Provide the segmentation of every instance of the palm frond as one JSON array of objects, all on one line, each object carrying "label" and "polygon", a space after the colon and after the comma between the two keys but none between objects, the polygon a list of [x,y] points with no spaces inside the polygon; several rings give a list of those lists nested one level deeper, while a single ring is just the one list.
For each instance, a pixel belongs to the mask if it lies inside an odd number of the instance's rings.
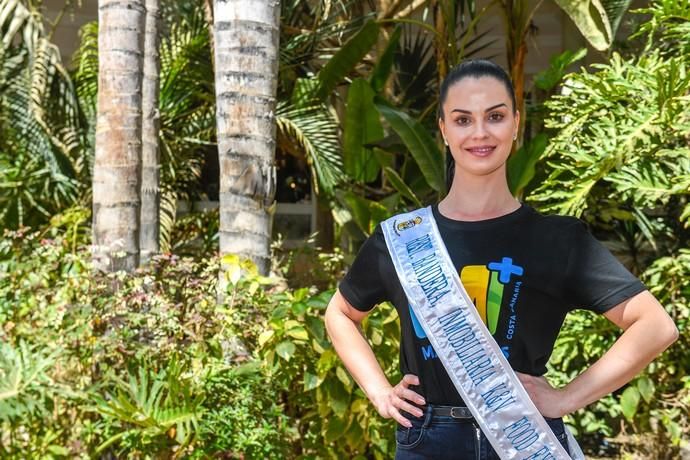
[{"label": "palm frond", "polygon": [[165,369],[158,371],[140,365],[136,374],[130,374],[126,381],[113,376],[116,391],[105,399],[95,397],[96,410],[104,417],[120,425],[122,431],[108,439],[99,446],[98,451],[102,451],[111,445],[117,443],[122,437],[127,435],[140,437],[145,442],[151,442],[157,439],[168,439],[172,437],[180,447],[188,446],[198,429],[200,419],[204,411],[203,403],[205,396],[202,391],[196,389],[192,382],[182,376],[182,370],[176,361],[171,361]]},{"label": "palm frond", "polygon": [[[281,101],[278,105],[276,112],[276,119],[278,130],[278,137],[292,141],[305,156],[312,171],[312,181],[315,192],[319,194],[319,187],[327,194],[332,194],[333,190],[344,179],[337,124],[331,115],[323,106],[314,106],[303,108],[297,108]],[[289,148],[290,142],[279,143],[279,145]]]},{"label": "palm frond", "polygon": [[48,372],[55,364],[57,352],[46,352],[21,341],[16,348],[7,343],[0,343],[0,421],[25,420],[35,416],[39,417],[50,413],[48,404],[53,390],[53,382]]}]

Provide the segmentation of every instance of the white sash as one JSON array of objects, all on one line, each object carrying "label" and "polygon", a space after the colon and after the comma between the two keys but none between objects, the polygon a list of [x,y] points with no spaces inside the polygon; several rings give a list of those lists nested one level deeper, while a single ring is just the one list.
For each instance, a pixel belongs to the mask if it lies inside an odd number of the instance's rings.
[{"label": "white sash", "polygon": [[[453,383],[485,435],[501,459],[544,460],[566,460],[570,458],[526,392],[485,325],[461,282],[440,235],[430,207],[390,218],[382,223],[383,233],[397,273],[410,305]],[[574,459],[585,459],[578,447],[570,447]]]}]

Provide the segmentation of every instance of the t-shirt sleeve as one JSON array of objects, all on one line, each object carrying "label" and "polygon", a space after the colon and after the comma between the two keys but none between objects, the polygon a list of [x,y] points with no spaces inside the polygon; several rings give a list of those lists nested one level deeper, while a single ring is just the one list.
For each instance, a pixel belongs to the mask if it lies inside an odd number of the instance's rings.
[{"label": "t-shirt sleeve", "polygon": [[377,304],[389,299],[386,281],[386,276],[390,276],[389,266],[392,267],[392,262],[386,245],[381,226],[379,224],[374,231],[361,247],[352,265],[345,276],[339,284],[339,291],[354,308],[361,311],[369,311]]},{"label": "t-shirt sleeve", "polygon": [[604,245],[594,238],[581,221],[577,221],[571,228],[568,244],[570,248],[566,265],[564,285],[567,300],[571,309],[580,308],[603,313],[646,289],[646,286],[623,266]]}]

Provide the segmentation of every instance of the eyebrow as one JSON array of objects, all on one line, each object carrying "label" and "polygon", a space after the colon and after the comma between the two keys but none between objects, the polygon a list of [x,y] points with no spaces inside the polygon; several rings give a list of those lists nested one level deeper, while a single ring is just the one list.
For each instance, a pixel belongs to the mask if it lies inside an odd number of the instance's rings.
[{"label": "eyebrow", "polygon": [[[488,112],[495,109],[500,107],[503,106],[507,107],[508,106],[504,103],[500,103],[498,104],[493,106],[486,109],[485,112]],[[471,111],[456,108],[451,111],[451,113],[458,112],[469,114],[471,114]]]}]

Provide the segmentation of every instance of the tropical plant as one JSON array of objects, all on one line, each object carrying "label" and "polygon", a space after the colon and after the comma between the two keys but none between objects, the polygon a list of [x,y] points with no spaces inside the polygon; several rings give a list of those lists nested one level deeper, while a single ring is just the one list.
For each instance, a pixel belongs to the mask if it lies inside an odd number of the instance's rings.
[{"label": "tropical plant", "polygon": [[[680,2],[656,1],[648,8],[637,12],[652,16],[633,37],[643,37],[645,46],[637,56],[624,57],[614,52],[609,63],[593,65],[593,72],[585,70],[566,76],[563,94],[555,96],[545,104],[550,112],[544,124],[555,133],[546,149],[542,184],[527,198],[542,209],[579,216],[589,223],[594,233],[642,280],[664,305],[681,332],[679,342],[668,350],[623,390],[574,415],[574,423],[581,434],[602,431],[608,435],[616,434],[612,427],[634,425],[637,431],[650,433],[658,439],[644,447],[653,458],[662,458],[677,455],[677,445],[688,436],[688,425],[680,414],[688,412],[688,382],[685,375],[690,364],[684,351],[690,345],[687,324],[690,313],[690,300],[687,280],[690,237],[690,152],[688,145],[690,126],[687,105],[690,100],[690,54],[685,44],[690,38],[690,2]],[[554,362],[561,370],[558,379],[564,383],[610,346],[616,338],[616,328],[597,315],[571,315],[554,353]],[[665,45],[657,50],[657,42]]]},{"label": "tropical plant", "polygon": [[[299,420],[297,427],[301,440],[302,455],[337,458],[364,458],[369,455],[378,459],[389,458],[394,454],[393,435],[394,425],[381,419],[372,408],[366,396],[352,379],[342,365],[326,336],[323,320],[323,313],[332,294],[330,290],[311,296],[305,287],[291,292],[285,292],[273,299],[277,304],[258,339],[259,352],[269,377],[281,389],[286,414],[294,420]],[[389,305],[379,307],[363,323],[363,332],[370,338],[385,371],[393,379],[399,378],[397,363],[399,328],[396,311]]]},{"label": "tropical plant", "polygon": [[[334,214],[338,223],[357,239],[371,232],[377,221],[409,205],[419,206],[444,192],[443,155],[430,133],[435,127],[436,90],[440,73],[437,67],[438,57],[434,52],[433,43],[444,43],[443,60],[452,65],[465,56],[480,52],[489,43],[482,43],[483,34],[474,34],[474,26],[483,13],[475,14],[473,1],[454,6],[443,1],[432,8],[437,13],[432,15],[445,25],[438,31],[428,23],[393,17],[379,23],[370,19],[335,53],[313,80],[300,81],[309,101],[309,88],[313,88],[312,98],[323,98],[332,92],[339,82],[352,75],[341,117],[343,129],[343,166],[349,182],[347,190],[338,192]],[[398,26],[390,33],[387,41],[381,41],[382,26],[390,22],[410,23],[405,28]],[[361,61],[378,41],[380,53],[373,65],[362,65]],[[431,39],[425,37],[424,32],[433,31]],[[387,135],[382,119],[390,128]]]},{"label": "tropical plant", "polygon": [[[516,107],[521,113],[526,114],[524,99],[525,94],[524,69],[527,52],[527,39],[535,30],[532,20],[542,1],[532,4],[526,0],[502,0],[495,2],[503,17],[506,34],[506,53],[509,72],[515,89],[516,97]],[[592,0],[584,2],[577,0],[555,0],[556,4],[568,15],[583,36],[596,50],[603,51],[609,49],[614,40],[616,32],[623,16],[628,10],[631,0]],[[515,146],[521,145],[526,117],[522,117],[520,124],[519,137],[520,141]]]},{"label": "tropical plant", "polygon": [[[106,394],[105,398],[96,397],[97,408],[108,428],[116,433],[106,439],[97,449],[97,453],[116,443],[120,454],[136,452],[173,457],[180,456],[185,448],[194,442],[205,409],[202,405],[205,397],[203,391],[187,376],[183,374],[185,370],[177,360],[173,359],[160,371],[153,371],[150,366],[141,365],[136,374],[130,375],[126,381],[116,377],[112,378],[116,383],[114,394]],[[173,447],[178,453],[174,454]]]},{"label": "tropical plant", "polygon": [[34,225],[46,222],[53,213],[76,202],[82,191],[80,181],[89,171],[82,161],[83,115],[70,79],[61,59],[59,51],[51,42],[41,19],[41,3],[18,0],[0,0],[0,32],[2,39],[0,54],[0,163],[0,217],[5,228],[17,228],[23,225]]}]

